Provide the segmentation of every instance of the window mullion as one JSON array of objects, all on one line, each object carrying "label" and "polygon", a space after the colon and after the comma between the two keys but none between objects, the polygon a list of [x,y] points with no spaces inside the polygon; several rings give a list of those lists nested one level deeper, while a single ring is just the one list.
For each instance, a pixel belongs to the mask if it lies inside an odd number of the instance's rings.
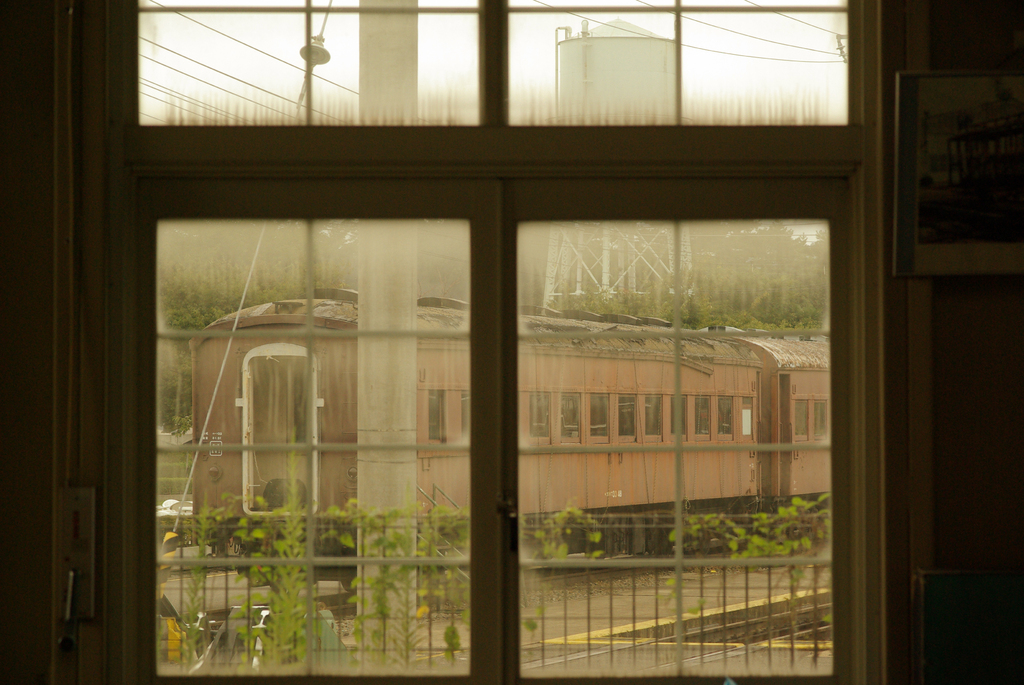
[{"label": "window mullion", "polygon": [[481,0],[480,43],[479,49],[480,61],[481,123],[485,126],[499,127],[508,125],[508,25],[506,0]]}]

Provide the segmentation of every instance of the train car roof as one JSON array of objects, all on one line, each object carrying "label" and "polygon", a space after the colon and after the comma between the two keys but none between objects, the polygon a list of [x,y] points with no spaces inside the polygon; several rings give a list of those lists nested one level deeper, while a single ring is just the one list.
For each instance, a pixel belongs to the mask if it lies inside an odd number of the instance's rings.
[{"label": "train car roof", "polygon": [[[530,341],[533,346],[602,353],[674,354],[675,348],[670,329],[660,326],[625,323],[613,323],[535,315],[519,315],[521,327],[531,333],[549,333],[562,335],[578,332],[582,337],[555,337]],[[772,356],[780,368],[825,369],[829,368],[829,346],[828,342],[727,336],[716,337],[700,336],[680,339],[681,353],[685,359],[740,363],[758,363],[758,357],[755,347]],[[209,325],[207,329],[230,329],[238,316],[238,328],[274,324],[300,324],[305,322],[307,301],[303,298],[259,304],[224,316]],[[313,309],[314,324],[319,326],[353,328],[358,325],[358,304],[351,301],[328,299],[315,299]],[[465,330],[467,322],[467,310],[449,305],[445,306],[419,306],[417,316],[419,330]],[[614,332],[620,335],[595,339],[590,333]],[[665,337],[650,337],[653,332]],[[636,337],[629,337],[630,332],[639,333]]]},{"label": "train car roof", "polygon": [[750,345],[758,347],[773,358],[780,369],[794,369],[823,370],[829,369],[830,359],[830,345],[828,341],[812,340],[795,340],[758,337],[760,338],[739,338],[744,342]]},{"label": "train car roof", "polygon": [[[588,334],[586,338],[551,338],[532,341],[534,345],[594,351],[675,354],[675,344],[670,328],[638,324],[596,322],[592,321],[529,315],[520,315],[520,325],[529,332],[536,333],[570,334],[576,332]],[[680,339],[681,355],[687,359],[703,359],[710,362],[717,361],[745,362],[760,363],[755,353],[735,338],[700,336]],[[601,338],[588,337],[590,333],[614,332],[622,334],[638,333],[637,337],[621,336]],[[651,337],[651,333],[655,333],[662,337]]]},{"label": "train car roof", "polygon": [[[233,312],[218,319],[206,327],[206,330],[229,328],[233,326],[237,315],[239,322],[239,328],[270,324],[303,324],[306,316],[306,299],[270,302],[243,309],[240,313]],[[326,299],[313,300],[314,325],[328,326],[332,323],[355,327],[358,322],[358,305],[352,302]],[[466,311],[449,307],[419,306],[417,316],[419,330],[457,330],[466,328]]]}]

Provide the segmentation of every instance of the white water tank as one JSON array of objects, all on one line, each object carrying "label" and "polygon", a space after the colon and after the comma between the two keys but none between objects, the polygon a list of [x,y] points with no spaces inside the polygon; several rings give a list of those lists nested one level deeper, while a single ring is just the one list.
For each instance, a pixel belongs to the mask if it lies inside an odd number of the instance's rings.
[{"label": "white water tank", "polygon": [[675,122],[676,61],[674,55],[674,42],[621,19],[616,19],[589,29],[587,20],[583,22],[581,33],[558,42],[558,120],[564,124],[669,124]]}]

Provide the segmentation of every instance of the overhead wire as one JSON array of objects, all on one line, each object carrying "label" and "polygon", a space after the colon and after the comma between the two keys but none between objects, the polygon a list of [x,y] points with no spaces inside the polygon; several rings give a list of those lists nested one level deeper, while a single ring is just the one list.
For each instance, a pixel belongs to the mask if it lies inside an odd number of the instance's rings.
[{"label": "overhead wire", "polygon": [[[843,63],[843,60],[802,60],[751,55],[716,50],[699,46],[689,45],[680,42],[681,47],[724,55],[744,58],[799,63]],[[560,10],[564,13],[599,25],[606,26],[647,38],[649,35],[628,29],[620,26],[616,26],[570,11]],[[538,4],[555,10],[559,9],[540,0],[532,0]]]},{"label": "overhead wire", "polygon": [[[274,97],[291,102],[291,99],[258,86],[254,84],[205,64],[148,39],[140,37],[140,39],[172,54],[216,73]],[[139,53],[143,58],[165,67],[242,99],[249,101],[290,117],[295,118],[295,115],[290,115],[267,105],[262,104],[238,94],[232,92],[177,69],[155,59]],[[330,119],[339,120],[338,118],[321,111],[313,110],[314,112]]]},{"label": "overhead wire", "polygon": [[771,12],[780,16],[786,18],[827,33],[834,35],[836,35],[836,32],[830,30],[780,12],[759,5],[751,0],[743,0],[753,6]]},{"label": "overhead wire", "polygon": [[252,123],[251,121],[224,109],[207,104],[198,99],[171,88],[155,82],[140,76],[139,81],[141,84],[169,96],[180,98],[189,103],[215,113],[218,115],[238,119],[248,124]]},{"label": "overhead wire", "polygon": [[211,71],[239,82],[269,95],[283,99],[288,100],[288,98],[251,83],[208,65],[148,39],[140,37],[140,39],[176,56],[186,60]]},{"label": "overhead wire", "polygon": [[[223,92],[234,97],[236,97],[261,107],[267,108],[274,112],[291,118],[295,118],[294,116],[265,104],[239,94],[233,92],[227,89],[204,80],[198,77],[173,67],[148,56],[139,53],[140,57],[175,72]],[[246,82],[226,74],[224,74],[246,85],[256,87]],[[278,97],[283,97],[275,94],[269,93]],[[200,63],[201,66],[205,66]]]},{"label": "overhead wire", "polygon": [[[761,37],[748,34],[738,31],[700,20],[683,13],[682,18],[686,20],[720,30],[753,39],[781,46],[833,55],[833,52],[775,41]],[[657,9],[661,9],[644,0],[635,0],[639,3]],[[667,10],[663,10],[667,13],[675,14]]]},{"label": "overhead wire", "polygon": [[139,92],[140,96],[150,98],[171,107],[182,110],[188,114],[198,116],[204,119],[210,119],[211,117],[207,116],[200,112],[192,110],[180,105],[140,90]]},{"label": "overhead wire", "polygon": [[155,120],[164,124],[165,124],[169,123],[165,120],[147,113],[143,112],[139,111],[140,116],[144,116]]},{"label": "overhead wire", "polygon": [[[264,51],[248,43],[216,29],[193,18],[180,12],[173,12],[177,15],[213,32],[261,54],[297,70],[304,72],[305,69],[272,54]],[[354,90],[323,77],[314,74],[313,78],[335,86],[358,96],[358,91]],[[166,6],[154,0],[149,0],[152,4],[166,8]],[[323,27],[320,31],[322,35]]]}]

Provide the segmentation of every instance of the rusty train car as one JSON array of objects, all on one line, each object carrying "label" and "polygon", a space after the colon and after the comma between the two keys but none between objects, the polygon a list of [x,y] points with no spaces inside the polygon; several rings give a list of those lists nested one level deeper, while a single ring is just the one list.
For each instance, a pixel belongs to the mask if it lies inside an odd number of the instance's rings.
[{"label": "rusty train car", "polygon": [[[519,320],[526,331],[569,334],[521,343],[519,367],[519,425],[523,450],[519,465],[520,514],[530,517],[572,506],[630,523],[612,544],[629,553],[652,551],[660,547],[651,521],[673,509],[676,485],[674,444],[684,444],[683,495],[688,511],[752,512],[796,495],[809,496],[830,490],[830,453],[824,449],[762,452],[753,448],[760,443],[818,443],[828,440],[830,407],[827,341],[731,336],[682,338],[676,367],[676,344],[662,320],[524,308]],[[218,504],[225,493],[237,497],[240,515],[265,513],[282,505],[286,483],[297,480],[303,497],[311,496],[318,510],[343,505],[357,493],[357,341],[351,337],[316,338],[312,357],[307,356],[306,339],[294,335],[307,319],[305,299],[247,307],[238,316],[237,330],[280,331],[281,337],[235,337],[222,374],[221,368],[229,338],[201,334],[192,339],[194,425],[200,428],[209,409],[205,443],[278,445],[279,451],[203,453],[195,470],[194,501]],[[418,329],[443,333],[417,342],[416,443],[430,447],[416,454],[420,506],[469,504],[468,474],[469,384],[468,343],[464,336],[444,337],[443,331],[467,330],[464,302],[422,297],[418,309]],[[357,293],[333,291],[313,302],[313,325],[337,331],[358,329]],[[352,446],[351,450],[319,452],[310,475],[306,460],[291,457],[286,445],[310,439],[315,443]],[[234,313],[211,324],[206,331],[230,331],[235,324]],[[615,330],[621,337],[597,339],[586,334]],[[315,398],[316,420],[308,421],[309,393]]]}]

